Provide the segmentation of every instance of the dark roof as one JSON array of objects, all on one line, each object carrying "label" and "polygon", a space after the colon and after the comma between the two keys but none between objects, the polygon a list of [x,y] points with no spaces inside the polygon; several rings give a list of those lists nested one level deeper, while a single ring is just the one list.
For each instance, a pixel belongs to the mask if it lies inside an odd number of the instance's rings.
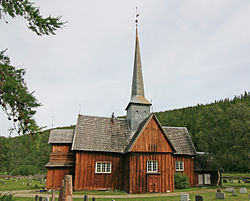
[{"label": "dark roof", "polygon": [[[147,118],[143,121],[142,122],[139,126],[137,130],[130,141],[125,151],[126,152],[128,152],[136,140],[143,130],[146,125],[147,125],[151,118],[155,118],[155,119],[161,129],[163,127],[161,126],[159,121],[155,115],[154,114],[150,114],[148,118]],[[169,144],[175,153],[175,149],[165,132],[163,128],[162,131],[164,134],[166,138],[169,143]]]},{"label": "dark roof", "polygon": [[222,170],[222,168],[221,168],[216,164],[215,157],[213,155],[206,152],[196,152],[195,161],[195,171],[213,171]]},{"label": "dark roof", "polygon": [[93,151],[114,152],[119,153],[123,153],[130,139],[131,133],[128,127],[126,119],[113,118],[113,123],[111,118],[103,117],[99,117],[79,115],[78,118],[76,127],[73,141],[72,150]]},{"label": "dark roof", "polygon": [[183,127],[163,127],[168,138],[171,142],[176,151],[175,155],[176,154],[193,155],[197,154],[196,153],[196,151],[189,134],[187,128]]},{"label": "dark roof", "polygon": [[53,129],[50,131],[50,135],[48,143],[52,144],[53,143],[72,143],[74,130],[72,129]]}]

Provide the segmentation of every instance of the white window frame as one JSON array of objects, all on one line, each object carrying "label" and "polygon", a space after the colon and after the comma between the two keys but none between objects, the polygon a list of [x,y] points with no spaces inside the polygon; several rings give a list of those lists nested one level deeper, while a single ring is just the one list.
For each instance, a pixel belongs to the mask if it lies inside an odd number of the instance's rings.
[{"label": "white window frame", "polygon": [[96,161],[95,168],[95,173],[98,173],[96,174],[101,173],[107,174],[111,173],[112,169],[112,163],[110,162],[104,162],[98,161],[97,163]]},{"label": "white window frame", "polygon": [[179,171],[184,171],[184,162],[182,161],[176,161],[175,163],[175,167],[176,171],[181,172]]},{"label": "white window frame", "polygon": [[147,172],[150,173],[157,173],[158,171],[158,161],[154,160],[148,160],[147,163]]}]

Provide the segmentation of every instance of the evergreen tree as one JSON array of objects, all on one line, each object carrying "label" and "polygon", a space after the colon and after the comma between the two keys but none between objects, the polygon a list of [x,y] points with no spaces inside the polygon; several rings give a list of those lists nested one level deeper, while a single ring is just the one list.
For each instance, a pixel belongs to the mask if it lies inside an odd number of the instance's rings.
[{"label": "evergreen tree", "polygon": [[[33,134],[40,130],[36,123],[33,117],[36,112],[36,108],[41,105],[34,96],[33,92],[29,92],[25,82],[24,81],[25,70],[22,68],[19,69],[11,65],[9,57],[5,53],[6,50],[0,50],[0,105],[2,109],[7,115],[8,119],[13,121],[13,129],[10,131],[16,130],[20,134],[24,134],[29,133]],[[20,1],[14,0],[0,0],[0,19],[4,20],[7,24],[6,18],[10,17],[14,18],[18,16],[22,17],[26,20],[28,24],[28,28],[40,36],[45,35],[55,34],[55,30],[62,27],[64,24],[59,17],[53,17],[49,16],[44,18],[40,13],[39,8],[35,6],[35,4],[27,0]]]}]

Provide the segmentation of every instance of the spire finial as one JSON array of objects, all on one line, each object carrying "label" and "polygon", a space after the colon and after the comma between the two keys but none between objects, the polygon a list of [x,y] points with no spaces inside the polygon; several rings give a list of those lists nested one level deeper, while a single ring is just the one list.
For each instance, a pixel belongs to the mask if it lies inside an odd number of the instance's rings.
[{"label": "spire finial", "polygon": [[139,12],[138,11],[138,7],[136,5],[136,21],[135,19],[136,26],[137,28],[138,22]]}]

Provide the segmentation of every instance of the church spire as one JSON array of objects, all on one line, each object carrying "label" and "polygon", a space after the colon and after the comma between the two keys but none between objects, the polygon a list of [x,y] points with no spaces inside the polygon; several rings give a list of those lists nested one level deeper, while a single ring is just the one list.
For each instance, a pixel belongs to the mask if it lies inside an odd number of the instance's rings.
[{"label": "church spire", "polygon": [[[131,101],[130,102],[141,104],[152,104],[143,96],[145,96],[144,91],[144,87],[142,71],[141,59],[140,54],[140,50],[138,32],[138,19],[136,18],[135,23],[136,21],[136,35],[135,48],[134,67],[132,83],[131,97]],[[140,15],[138,14],[135,16],[138,17]]]},{"label": "church spire", "polygon": [[129,103],[127,107],[126,106],[127,114],[127,118],[131,131],[134,132],[137,130],[142,121],[144,121],[150,114],[150,109],[151,103],[145,98],[144,89],[141,60],[138,33],[138,19],[139,13],[138,15],[137,13],[135,23],[136,21],[136,34],[135,49],[134,66],[132,82],[131,98]]}]

